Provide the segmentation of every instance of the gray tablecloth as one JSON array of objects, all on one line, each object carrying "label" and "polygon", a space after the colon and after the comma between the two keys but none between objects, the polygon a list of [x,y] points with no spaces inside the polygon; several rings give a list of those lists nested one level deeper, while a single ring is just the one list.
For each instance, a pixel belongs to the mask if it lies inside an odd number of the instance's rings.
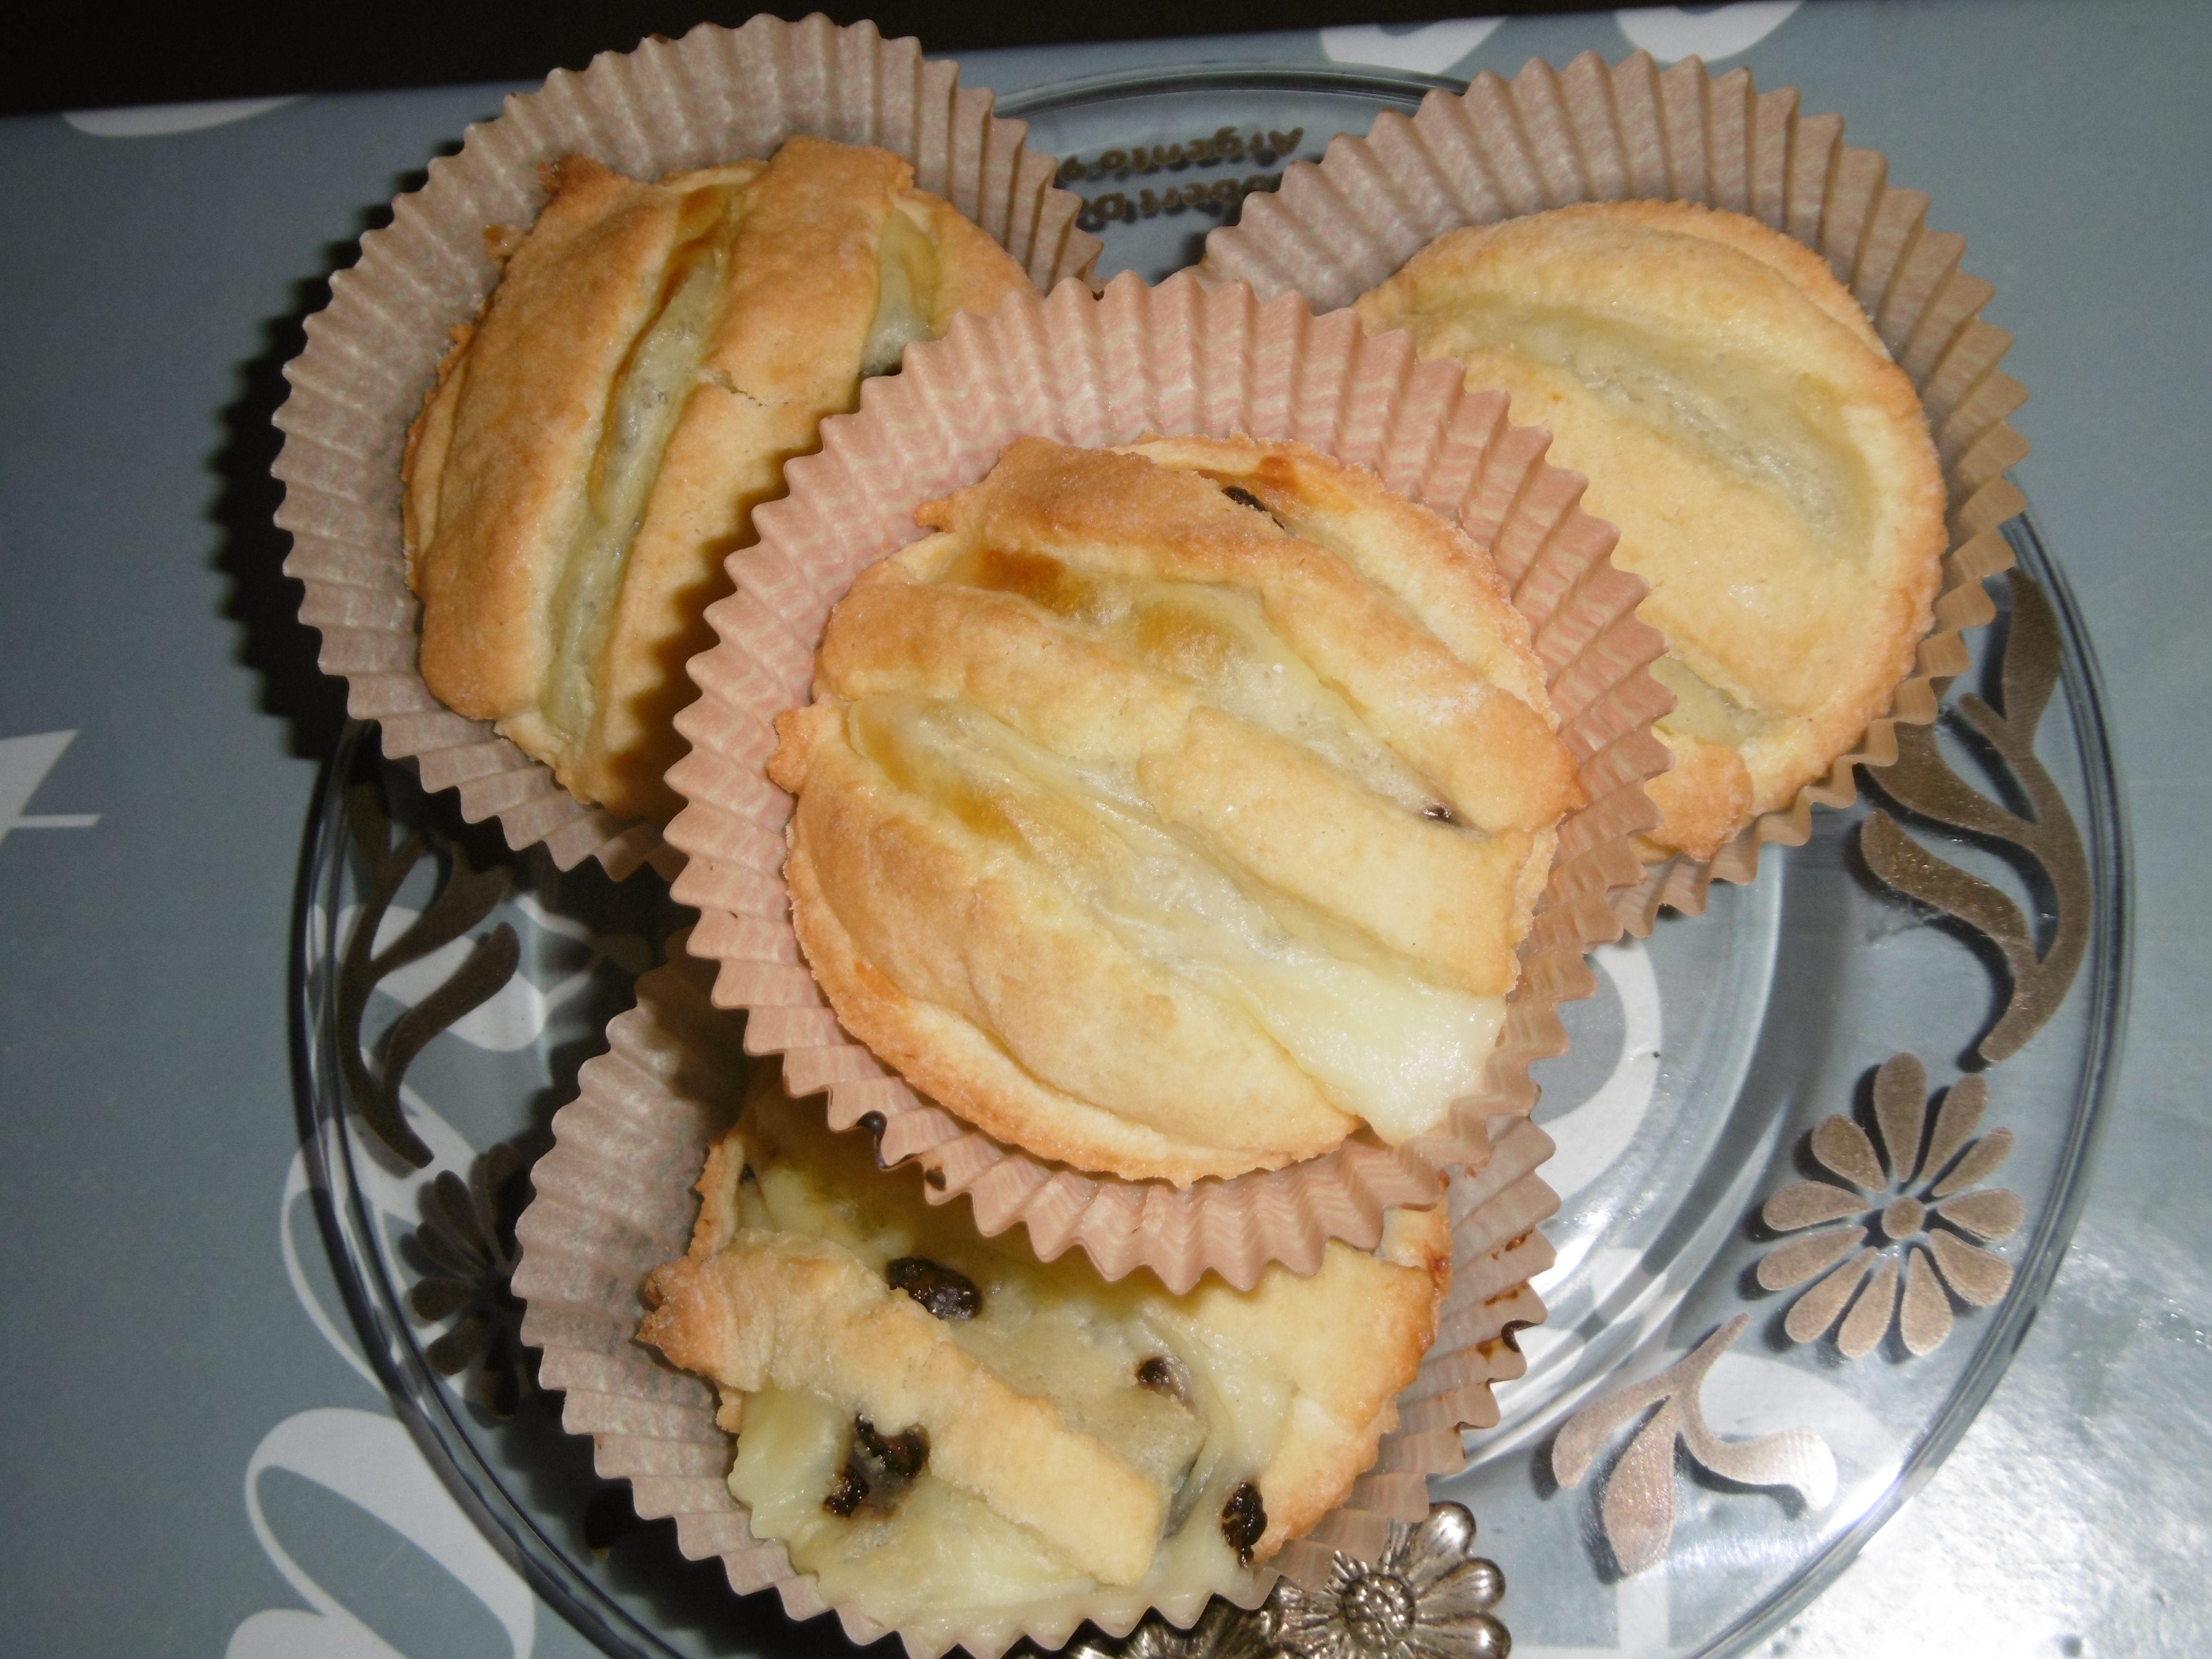
[{"label": "gray tablecloth", "polygon": [[[0,122],[0,1210],[7,1338],[0,1351],[9,1538],[0,1564],[9,1649],[47,1654],[579,1654],[586,1644],[467,1536],[409,1543],[343,1493],[429,1478],[370,1377],[315,1330],[308,1309],[337,1305],[300,1208],[286,962],[304,819],[343,712],[280,576],[269,418],[325,273],[468,121],[496,112],[501,88],[292,100],[254,112],[176,112]],[[2212,1621],[2203,1560],[2211,1519],[2211,1159],[2197,1076],[2206,1028],[2187,1008],[2210,967],[2205,881],[2189,872],[2209,806],[2203,631],[2212,613],[2203,501],[2212,366],[2205,301],[2212,11],[2194,4],[1787,0],[1781,4],[985,54],[963,65],[968,81],[1004,91],[1146,63],[1369,61],[1460,76],[1637,45],[1750,64],[1762,86],[1796,85],[1934,198],[2001,295],[1989,315],[2019,337],[2007,368],[2034,392],[2016,423],[2036,447],[2017,474],[2077,592],[2106,675],[2137,863],[2134,1004],[2120,1084],[2071,1255],[2006,1382],[1949,1461],[1848,1572],[1768,1650],[1796,1655],[2186,1653]]]}]

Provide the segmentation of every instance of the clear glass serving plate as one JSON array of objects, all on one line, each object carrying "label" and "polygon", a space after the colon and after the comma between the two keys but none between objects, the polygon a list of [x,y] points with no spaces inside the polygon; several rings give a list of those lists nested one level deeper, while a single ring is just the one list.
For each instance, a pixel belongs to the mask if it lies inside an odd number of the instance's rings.
[{"label": "clear glass serving plate", "polygon": [[[2114,1070],[2125,1003],[2129,901],[2125,842],[2092,654],[2057,568],[2026,519],[2007,532],[2057,614],[2060,678],[2033,747],[2081,831],[2087,878],[2086,953],[2068,994],[2020,1054],[1986,1069],[1970,1053],[2002,1007],[2007,979],[1988,940],[1886,886],[1869,871],[1857,836],[1869,804],[1817,814],[1808,845],[1768,854],[1755,885],[1717,889],[1703,917],[1665,916],[1650,938],[1601,951],[1596,996],[1567,1009],[1571,1051],[1542,1068],[1542,1121],[1561,1146],[1545,1173],[1563,1202],[1546,1230],[1559,1259],[1539,1283],[1551,1317],[1520,1335],[1528,1375],[1499,1389],[1502,1424],[1468,1438],[1469,1468],[1432,1490],[1468,1505],[1510,1588],[1500,1611],[1521,1656],[1740,1652],[1816,1594],[1951,1448],[1996,1382],[2049,1284],[2072,1229],[2092,1138]],[[617,885],[590,868],[562,875],[539,852],[515,860],[377,756],[373,732],[352,734],[318,802],[297,939],[305,1078],[332,1261],[365,1344],[404,1419],[486,1532],[549,1601],[611,1654],[780,1654],[843,1644],[831,1620],[790,1625],[769,1596],[733,1596],[716,1564],[684,1561],[669,1524],[636,1522],[623,1486],[596,1479],[587,1438],[568,1435],[514,1340],[511,1218],[555,1111],[666,937],[690,920],[648,872]],[[2008,1131],[2010,1152],[1981,1183],[2018,1194],[2021,1224],[1990,1247],[2010,1267],[2009,1290],[1986,1308],[1954,1299],[1948,1340],[1916,1356],[1890,1322],[1863,1358],[1845,1358],[1833,1334],[1796,1341],[1784,1324],[1802,1289],[1764,1290],[1758,1265],[1790,1238],[1760,1221],[1766,1200],[1798,1182],[1841,1180],[1809,1150],[1814,1127],[1835,1114],[1869,1122],[1871,1073],[1897,1054],[1918,1055],[1933,1091],[1978,1071],[1990,1091],[1982,1132]],[[1068,84],[1007,100],[1042,146],[1085,164],[1071,188],[1139,201],[1133,217],[1104,219],[1103,269],[1158,276],[1188,261],[1224,208],[1164,206],[1164,189],[1261,176],[1441,84],[1404,76],[1218,70]],[[1612,1465],[1646,1413],[1623,1425],[1580,1486],[1562,1488],[1551,1461],[1560,1425],[1621,1385],[1662,1371],[1741,1313],[1749,1324],[1706,1375],[1698,1401],[1723,1439],[1804,1430],[1826,1445],[1837,1477],[1824,1500],[1727,1481],[1675,1453],[1672,1539],[1660,1565],[1624,1573],[1600,1519]],[[1966,838],[1907,819],[1928,850],[2014,897],[2046,949],[2057,919],[2050,883]],[[395,1098],[431,1162],[412,1169],[373,1135],[349,1100],[383,1089],[406,1055]],[[1948,712],[1938,746],[1968,785],[2017,809],[2009,779]],[[1990,696],[2007,623],[1971,635],[1978,666],[1955,688]],[[403,873],[393,851],[419,830],[427,851]]]}]

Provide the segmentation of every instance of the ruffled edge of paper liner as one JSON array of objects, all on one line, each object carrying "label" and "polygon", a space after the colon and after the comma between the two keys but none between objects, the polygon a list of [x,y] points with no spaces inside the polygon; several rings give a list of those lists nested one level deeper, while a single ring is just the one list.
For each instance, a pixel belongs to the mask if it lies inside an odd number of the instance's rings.
[{"label": "ruffled edge of paper liner", "polygon": [[2014,562],[1999,527],[2026,504],[2004,475],[2029,449],[2008,421],[2028,392],[1999,368],[2013,337],[1980,318],[1994,286],[1962,270],[1963,237],[1928,227],[1926,194],[1890,186],[1882,154],[1844,144],[1841,115],[1802,115],[1795,88],[1758,93],[1747,68],[1713,75],[1694,57],[1662,70],[1644,52],[1611,66],[1586,52],[1561,70],[1533,58],[1510,82],[1486,71],[1461,95],[1431,91],[1414,117],[1385,112],[1365,138],[1336,137],[1322,162],[1291,166],[1278,191],[1247,198],[1239,223],[1209,234],[1200,280],[1248,283],[1264,297],[1294,291],[1323,312],[1348,306],[1445,231],[1588,201],[1662,198],[1730,210],[1758,219],[1819,252],[1858,301],[1922,398],[1949,493],[1949,540],[1933,631],[1920,643],[1916,669],[1857,743],[1786,808],[1763,815],[1708,863],[1673,855],[1615,897],[1627,932],[1646,936],[1662,905],[1699,915],[1712,879],[1746,884],[1755,878],[1762,844],[1801,845],[1809,837],[1812,806],[1847,807],[1856,797],[1856,769],[1880,769],[1896,761],[1895,725],[1932,722],[1942,682],[1970,665],[1962,631],[1990,622],[1995,610],[1981,582]]},{"label": "ruffled edge of paper liner", "polygon": [[[788,496],[760,512],[761,541],[730,560],[737,592],[708,611],[721,642],[690,664],[702,694],[678,720],[693,750],[667,776],[689,803],[667,833],[689,860],[673,895],[702,912],[692,948],[719,963],[717,1004],[748,1009],[750,1051],[781,1054],[793,1094],[826,1093],[833,1127],[878,1118],[888,1160],[921,1159],[945,1201],[965,1193],[986,1237],[1022,1224],[1042,1260],[1079,1246],[1109,1280],[1145,1267],[1180,1292],[1209,1270],[1247,1289],[1270,1260],[1311,1273],[1329,1237],[1372,1249],[1385,1207],[1435,1203],[1445,1170],[1490,1157],[1489,1121],[1534,1109],[1530,1063],[1565,1051],[1557,1003],[1591,994],[1587,950],[1620,936],[1609,895],[1639,875],[1632,838],[1656,820],[1642,784],[1668,762],[1649,726],[1673,701],[1647,672],[1661,637],[1633,616],[1645,586],[1610,564],[1613,531],[1578,507],[1583,480],[1544,462],[1545,434],[1507,424],[1503,393],[1467,393],[1453,364],[1418,364],[1408,337],[1366,341],[1349,312],[1316,321],[1294,295],[1262,305],[1241,285],[1206,291],[1185,273],[1153,289],[1126,274],[1097,295],[1065,283],[1043,303],[1013,295],[992,318],[960,318],[943,340],[910,351],[901,375],[870,383],[860,413],[825,422],[822,452],[790,465]],[[1590,805],[1566,819],[1482,1090],[1455,1103],[1440,1127],[1394,1149],[1364,1135],[1286,1169],[1177,1186],[1081,1173],[1000,1143],[920,1095],[842,1030],[799,952],[781,871],[792,799],[765,777],[775,714],[808,702],[816,648],[830,611],[860,568],[920,536],[915,509],[981,477],[1006,443],[1026,434],[1096,447],[1158,431],[1301,441],[1376,471],[1393,488],[1458,523],[1490,551],[1530,630]]]},{"label": "ruffled edge of paper liner", "polygon": [[[646,1276],[688,1249],[706,1146],[727,1127],[744,1093],[743,1019],[709,1006],[709,966],[688,957],[678,934],[666,966],[640,977],[637,1005],[609,1025],[607,1052],[581,1066],[578,1097],[553,1116],[554,1144],[532,1169],[533,1200],[516,1226],[522,1253],[512,1288],[526,1304],[521,1338],[541,1350],[540,1386],[563,1393],[563,1428],[592,1437],[598,1474],[630,1481],[634,1510],[643,1519],[674,1518],[679,1550],[691,1560],[719,1556],[735,1592],[775,1588],[791,1618],[806,1620],[826,1610],[815,1576],[796,1571],[781,1542],[755,1538],[726,1485],[730,1437],[715,1425],[715,1390],[635,1342]],[[1525,1373],[1515,1333],[1546,1317],[1530,1280],[1555,1259],[1537,1227],[1559,1201],[1534,1170],[1553,1150],[1541,1129],[1516,1120],[1488,1169],[1451,1189],[1455,1270],[1433,1346],[1397,1405],[1398,1424],[1340,1507],[1252,1577],[1238,1604],[1256,1607],[1279,1571],[1306,1584],[1322,1581],[1337,1550],[1371,1560],[1382,1551],[1391,1519],[1417,1522],[1428,1512],[1427,1479],[1464,1466],[1461,1427],[1489,1427],[1499,1420],[1491,1384]],[[1121,1637],[1153,1607],[1186,1628],[1204,1611],[1204,1591],[1155,1602],[1127,1590],[982,1619],[899,1629],[913,1659],[933,1659],[956,1644],[994,1659],[1024,1635],[1048,1651],[1063,1645],[1084,1620]],[[888,1632],[854,1607],[835,1609],[848,1637],[864,1645]],[[890,1170],[884,1179],[920,1179],[913,1171]]]},{"label": "ruffled edge of paper liner", "polygon": [[1101,244],[1075,226],[1081,199],[1055,187],[1056,158],[1027,149],[1027,124],[995,117],[991,91],[960,86],[955,64],[925,61],[915,39],[884,40],[872,22],[840,27],[818,13],[795,25],[763,14],[734,30],[702,23],[678,41],[651,38],[629,54],[601,53],[584,72],[556,70],[537,93],[508,95],[500,118],[469,126],[459,154],[431,161],[425,186],[393,202],[392,225],[362,236],[358,262],[331,277],[331,304],[305,324],[307,345],[283,370],[293,390],[274,420],[286,439],[272,470],[286,492],[274,521],[295,540],[283,571],[306,586],[300,620],[321,632],[320,667],[347,680],[349,714],[380,723],[385,754],[415,760],[427,790],[455,789],[468,822],[496,815],[514,849],[543,843],[562,869],[594,856],[618,879],[645,862],[672,876],[680,861],[656,826],[583,804],[489,723],[465,719],[441,704],[419,674],[419,605],[407,586],[401,523],[401,462],[406,438],[456,327],[474,319],[499,272],[484,244],[488,227],[532,223],[546,199],[540,164],[582,152],[629,176],[647,179],[772,150],[797,132],[890,149],[914,162],[919,186],[945,198],[1005,246],[1042,291],[1069,277],[1087,279]]}]

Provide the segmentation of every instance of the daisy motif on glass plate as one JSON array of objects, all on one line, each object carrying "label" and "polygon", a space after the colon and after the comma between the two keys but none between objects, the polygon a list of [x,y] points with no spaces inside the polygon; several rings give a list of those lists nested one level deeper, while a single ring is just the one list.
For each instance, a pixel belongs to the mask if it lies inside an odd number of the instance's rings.
[{"label": "daisy motif on glass plate", "polygon": [[1448,1503],[1433,1505],[1426,1520],[1417,1527],[1393,1522],[1389,1542],[1379,1559],[1370,1565],[1339,1553],[1324,1587],[1304,1591],[1286,1578],[1279,1583],[1269,1605],[1279,1659],[1504,1659],[1511,1646],[1510,1636],[1492,1613],[1504,1592],[1504,1577],[1493,1562],[1473,1555],[1476,1523],[1464,1506]]},{"label": "daisy motif on glass plate", "polygon": [[449,1170],[441,1172],[426,1190],[423,1220],[413,1233],[414,1243],[434,1267],[414,1285],[407,1300],[416,1318],[430,1324],[461,1316],[424,1348],[424,1358],[441,1376],[458,1376],[480,1358],[483,1363],[477,1391],[486,1407],[500,1418],[512,1415],[530,1388],[532,1365],[520,1340],[520,1305],[508,1284],[519,1254],[513,1229],[530,1195],[523,1157],[512,1144],[498,1143],[480,1160],[475,1185]]},{"label": "daisy motif on glass plate", "polygon": [[1930,1128],[1925,1072],[1916,1056],[1899,1054],[1881,1066],[1874,1084],[1875,1115],[1882,1149],[1850,1118],[1832,1115],[1812,1131],[1809,1151],[1839,1182],[1800,1181],[1771,1195],[1760,1212],[1765,1224],[1780,1233],[1822,1227],[1779,1245],[1759,1262],[1757,1279],[1766,1290],[1784,1290],[1820,1277],[1789,1310],[1784,1330],[1796,1343],[1815,1341],[1843,1316],[1836,1345],[1854,1360],[1875,1350],[1894,1319],[1904,1347],[1916,1357],[1934,1351],[1949,1336],[1954,1322],[1951,1297],[1975,1308],[1994,1305],[2009,1291],[2013,1269],[2001,1256],[1979,1246],[2007,1237],[2021,1225],[2025,1205],[2014,1191],[1980,1185],[2003,1164],[2014,1143],[2011,1131],[2002,1127],[1974,1139],[1987,1101],[1987,1086],[1980,1076],[1966,1077],[1948,1089]]},{"label": "daisy motif on glass plate", "polygon": [[[1336,1552],[1325,1584],[1306,1590],[1287,1577],[1279,1579],[1264,1605],[1247,1612],[1217,1596],[1188,1631],[1177,1630],[1155,1610],[1125,1638],[1088,1636],[1066,1649],[1066,1659],[1506,1659],[1512,1647],[1510,1634],[1493,1613],[1505,1589],[1497,1564],[1473,1554],[1477,1524],[1463,1505],[1440,1502],[1419,1525],[1393,1521],[1380,1559],[1370,1564]],[[1026,1643],[1016,1649],[1012,1659],[1045,1659]]]}]

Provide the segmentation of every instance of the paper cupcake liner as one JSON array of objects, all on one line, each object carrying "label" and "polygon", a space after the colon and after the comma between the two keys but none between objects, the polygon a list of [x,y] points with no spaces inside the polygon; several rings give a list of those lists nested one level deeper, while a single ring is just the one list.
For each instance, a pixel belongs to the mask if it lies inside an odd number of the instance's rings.
[{"label": "paper cupcake liner", "polygon": [[[781,1543],[755,1538],[726,1486],[730,1437],[716,1425],[714,1389],[635,1342],[645,1277],[687,1249],[698,1203],[694,1189],[709,1142],[726,1129],[745,1089],[741,1019],[709,1006],[709,968],[685,956],[679,935],[667,966],[640,978],[637,1005],[608,1028],[609,1052],[581,1067],[579,1097],[554,1115],[555,1144],[533,1169],[534,1199],[516,1227],[522,1253],[512,1287],[526,1303],[522,1340],[543,1351],[540,1385],[564,1392],[563,1426],[592,1437],[598,1474],[629,1481],[638,1516],[676,1520],[678,1547],[688,1559],[721,1558],[732,1589],[747,1594],[772,1585],[794,1620],[826,1610],[815,1577],[795,1571]],[[1239,1604],[1255,1607],[1279,1570],[1308,1583],[1325,1575],[1333,1549],[1373,1557],[1392,1519],[1417,1521],[1427,1513],[1426,1477],[1462,1467],[1461,1426],[1490,1426],[1498,1419],[1490,1385],[1526,1370],[1511,1333],[1545,1316],[1528,1279],[1552,1264],[1552,1252],[1534,1227],[1558,1202],[1535,1175],[1490,1176],[1453,1189],[1455,1273],[1434,1346],[1399,1404],[1399,1424],[1340,1507],[1251,1578]],[[1085,1619],[1122,1636],[1152,1607],[1186,1627],[1204,1610],[1204,1591],[1154,1602],[1124,1590],[963,1621],[934,1621],[898,1630],[913,1659],[933,1659],[955,1644],[994,1659],[1024,1635],[1046,1650],[1060,1647]],[[854,1607],[836,1609],[848,1636],[863,1644],[888,1632]],[[1550,1149],[1540,1131],[1524,1124],[1516,1133],[1542,1144],[1525,1150],[1538,1162]],[[892,1170],[885,1180],[918,1180],[913,1171]]]},{"label": "paper cupcake liner", "polygon": [[426,187],[394,202],[392,225],[362,237],[359,262],[331,277],[331,304],[306,324],[308,345],[284,370],[293,391],[274,421],[286,439],[273,470],[286,492],[275,521],[295,538],[284,572],[305,583],[301,620],[322,631],[321,667],[348,680],[350,714],[380,723],[386,754],[416,760],[427,789],[455,788],[468,821],[498,816],[512,848],[544,843],[563,869],[594,855],[618,878],[645,861],[672,875],[679,861],[655,827],[582,804],[491,726],[453,714],[431,694],[418,672],[419,605],[406,584],[400,515],[402,450],[455,327],[474,319],[499,272],[484,244],[488,227],[532,223],[546,199],[540,165],[579,152],[642,179],[774,149],[798,132],[890,149],[915,163],[917,185],[950,200],[1006,247],[1041,289],[1087,273],[1101,245],[1075,226],[1080,198],[1054,187],[1055,159],[1026,148],[1026,124],[995,118],[990,91],[960,88],[955,64],[924,62],[915,40],[884,40],[870,22],[840,28],[818,14],[794,25],[763,15],[735,31],[702,23],[680,41],[651,39],[629,54],[602,53],[585,72],[556,71],[538,93],[508,97],[501,118],[470,127],[459,155],[432,161]]},{"label": "paper cupcake liner", "polygon": [[1709,863],[1674,856],[1616,899],[1626,927],[1642,936],[1662,904],[1699,914],[1711,881],[1750,882],[1764,842],[1799,846],[1808,837],[1813,805],[1847,806],[1856,797],[1855,768],[1885,768],[1897,758],[1893,726],[1932,721],[1942,681],[1969,665],[1960,632],[1994,617],[1982,580],[2014,562],[1998,527],[2025,504],[2003,475],[2029,448],[2007,421],[2028,394],[1998,368],[2012,337],[1980,319],[1993,286],[1960,270],[1964,238],[1928,228],[1925,194],[1890,186],[1882,154],[1844,144],[1840,115],[1801,115],[1795,88],[1759,93],[1745,68],[1715,76],[1693,57],[1662,70],[1643,52],[1611,67],[1585,52],[1561,71],[1533,59],[1510,83],[1485,72],[1460,96],[1432,91],[1413,118],[1386,112],[1366,138],[1337,137],[1322,163],[1291,166],[1277,192],[1248,197],[1239,224],[1210,233],[1200,280],[1249,283],[1263,298],[1295,291],[1322,312],[1348,306],[1444,232],[1586,201],[1659,198],[1698,203],[1751,216],[1813,248],[1859,301],[1923,399],[1948,489],[1951,541],[1933,631],[1920,645],[1917,670],[1860,740],[1784,809],[1763,815]]},{"label": "paper cupcake liner", "polygon": [[[822,453],[791,464],[787,499],[761,510],[759,544],[731,557],[737,592],[708,612],[722,642],[690,665],[703,694],[678,720],[694,749],[668,775],[689,804],[667,832],[690,860],[673,892],[702,912],[692,948],[720,963],[714,1000],[748,1011],[751,1052],[781,1054],[793,1093],[825,1091],[833,1127],[879,1118],[887,1158],[923,1161],[940,1201],[967,1194],[985,1236],[1022,1224],[1043,1260],[1079,1246],[1109,1279],[1145,1267],[1180,1292],[1210,1269],[1245,1289],[1271,1260],[1310,1273],[1329,1237],[1372,1248],[1385,1206],[1435,1203],[1446,1169],[1481,1167],[1494,1156],[1487,1124],[1533,1109],[1529,1064],[1566,1047],[1555,1004],[1591,993],[1585,951],[1620,933],[1608,894],[1639,877],[1632,838],[1656,821],[1642,782],[1667,763],[1649,722],[1673,704],[1646,671],[1662,641],[1632,614],[1645,586],[1610,564],[1613,531],[1577,507],[1582,480],[1543,462],[1544,436],[1506,423],[1502,394],[1469,395],[1450,364],[1419,365],[1407,337],[1367,342],[1349,313],[1316,322],[1295,295],[1262,306],[1241,285],[1208,293],[1187,274],[1153,289],[1125,275],[1098,296],[1068,283],[1042,304],[1012,299],[992,319],[961,318],[943,341],[910,351],[901,375],[870,383],[860,414],[825,422]],[[1482,1090],[1455,1103],[1441,1127],[1395,1149],[1364,1138],[1283,1170],[1178,1187],[1079,1173],[1001,1144],[921,1096],[842,1030],[799,953],[781,872],[792,800],[764,776],[775,714],[808,702],[815,649],[830,610],[860,568],[919,536],[914,510],[982,477],[1007,442],[1027,433],[1095,447],[1152,432],[1230,434],[1305,441],[1376,472],[1489,546],[1532,635],[1590,805],[1562,824],[1553,873],[1521,954],[1522,975]]]}]

